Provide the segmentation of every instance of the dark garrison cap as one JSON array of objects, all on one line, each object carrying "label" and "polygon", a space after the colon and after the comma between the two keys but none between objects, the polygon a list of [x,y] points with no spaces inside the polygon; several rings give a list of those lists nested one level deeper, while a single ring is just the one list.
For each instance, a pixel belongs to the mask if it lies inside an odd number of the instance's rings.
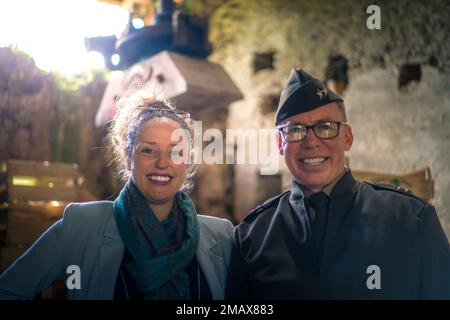
[{"label": "dark garrison cap", "polygon": [[292,70],[290,75],[288,81],[282,91],[276,116],[276,125],[278,125],[288,117],[313,110],[329,103],[343,101],[341,97],[329,89],[320,81],[314,78],[303,70],[297,68]]}]

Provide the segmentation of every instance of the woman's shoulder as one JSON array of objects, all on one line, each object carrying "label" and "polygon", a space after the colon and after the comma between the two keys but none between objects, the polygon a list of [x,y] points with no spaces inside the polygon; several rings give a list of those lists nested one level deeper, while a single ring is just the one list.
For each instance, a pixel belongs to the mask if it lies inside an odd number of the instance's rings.
[{"label": "woman's shoulder", "polygon": [[223,218],[216,217],[216,216],[207,215],[201,214],[203,215],[198,214],[197,216],[200,223],[208,225],[219,226],[228,225],[232,225],[231,221],[227,219]]},{"label": "woman's shoulder", "polygon": [[228,235],[232,234],[234,230],[234,227],[232,223],[227,219],[206,215],[197,215],[200,226],[201,229],[209,231],[209,232],[217,234],[218,233],[225,233]]},{"label": "woman's shoulder", "polygon": [[71,220],[72,223],[89,221],[90,224],[102,223],[106,223],[113,214],[113,201],[90,201],[92,202],[75,203],[71,203],[65,208],[63,218],[63,222],[66,221]]}]

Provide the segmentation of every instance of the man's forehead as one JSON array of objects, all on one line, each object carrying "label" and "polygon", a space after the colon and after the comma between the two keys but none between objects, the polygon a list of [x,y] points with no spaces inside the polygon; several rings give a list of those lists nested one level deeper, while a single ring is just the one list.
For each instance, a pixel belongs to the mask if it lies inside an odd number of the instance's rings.
[{"label": "man's forehead", "polygon": [[328,120],[341,121],[342,116],[339,110],[339,105],[335,102],[327,104],[316,109],[306,112],[297,114],[290,117],[285,120],[284,123],[293,122],[307,122],[323,120]]},{"label": "man's forehead", "polygon": [[276,117],[275,123],[277,126],[284,122],[286,119],[297,114],[313,110],[334,102],[343,102],[342,98],[328,88],[320,81],[301,69],[292,70],[288,80],[282,91]]}]

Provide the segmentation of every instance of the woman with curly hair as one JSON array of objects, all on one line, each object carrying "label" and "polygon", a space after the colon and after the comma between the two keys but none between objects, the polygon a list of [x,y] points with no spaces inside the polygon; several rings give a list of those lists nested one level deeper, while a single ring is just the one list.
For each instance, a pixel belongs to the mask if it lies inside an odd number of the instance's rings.
[{"label": "woman with curly hair", "polygon": [[108,146],[118,173],[126,183],[115,201],[98,201],[83,203],[72,203],[66,207],[63,218],[51,227],[18,259],[0,276],[0,299],[30,299],[57,279],[68,279],[73,266],[79,267],[80,282],[68,290],[68,299],[147,299],[152,300],[223,299],[225,280],[233,234],[233,226],[230,221],[209,216],[197,215],[195,207],[187,193],[192,186],[191,180],[195,171],[191,160],[193,153],[190,115],[175,108],[170,102],[159,99],[150,88],[144,87],[117,101],[118,110],[109,131]]}]

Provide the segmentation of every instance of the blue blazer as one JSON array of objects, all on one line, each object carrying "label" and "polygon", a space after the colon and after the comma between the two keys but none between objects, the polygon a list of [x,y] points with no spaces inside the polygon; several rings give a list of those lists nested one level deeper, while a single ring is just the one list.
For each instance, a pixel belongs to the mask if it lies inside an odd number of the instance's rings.
[{"label": "blue blazer", "polygon": [[[63,218],[50,227],[38,240],[0,276],[0,299],[31,299],[57,279],[66,279],[72,275],[73,271],[68,270],[68,266],[75,265],[80,268],[81,289],[68,289],[68,299],[113,299],[116,282],[124,251],[124,245],[119,234],[112,208],[112,201],[97,201],[84,203],[74,203],[67,206],[64,212]],[[212,294],[213,299],[224,299],[224,295],[226,276],[232,243],[234,227],[229,220],[208,216],[198,215],[200,234],[196,255]]]}]

